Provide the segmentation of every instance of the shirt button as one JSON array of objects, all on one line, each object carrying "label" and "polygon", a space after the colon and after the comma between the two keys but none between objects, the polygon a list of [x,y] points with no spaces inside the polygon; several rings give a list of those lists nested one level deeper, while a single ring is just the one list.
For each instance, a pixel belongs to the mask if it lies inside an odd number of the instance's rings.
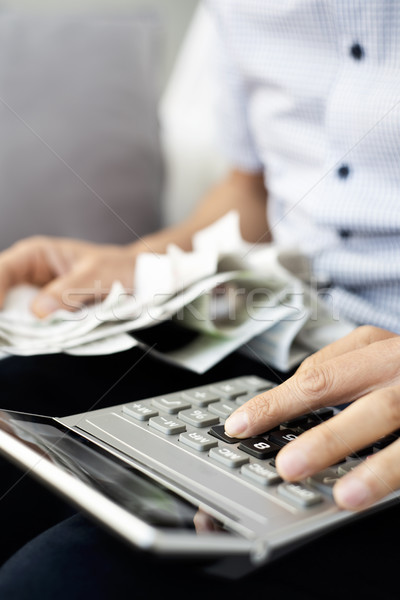
[{"label": "shirt button", "polygon": [[348,165],[344,164],[340,166],[337,171],[338,176],[342,179],[346,179],[349,175],[350,173],[350,169]]},{"label": "shirt button", "polygon": [[364,56],[364,50],[362,46],[358,43],[354,43],[351,47],[350,49],[350,53],[352,57],[356,60],[361,60]]}]

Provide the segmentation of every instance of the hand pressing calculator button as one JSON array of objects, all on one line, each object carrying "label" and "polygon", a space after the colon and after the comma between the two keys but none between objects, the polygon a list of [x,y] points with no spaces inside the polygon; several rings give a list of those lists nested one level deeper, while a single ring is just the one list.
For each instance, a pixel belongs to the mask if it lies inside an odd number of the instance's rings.
[{"label": "hand pressing calculator button", "polygon": [[241,441],[241,439],[233,437],[230,436],[225,433],[224,425],[215,425],[209,430],[209,434],[213,436],[219,440],[230,444],[234,444]]},{"label": "hand pressing calculator button", "polygon": [[[232,541],[245,532],[245,552],[251,552],[248,560],[258,565],[259,553],[268,550],[267,556],[273,556],[274,549],[280,554],[286,545],[297,544],[353,518],[353,512],[340,510],[334,503],[333,489],[339,479],[363,462],[362,455],[366,452],[375,454],[400,437],[400,429],[382,438],[370,446],[356,451],[357,460],[348,455],[342,461],[298,482],[284,481],[276,469],[275,458],[286,445],[301,436],[303,432],[324,422],[340,411],[334,407],[324,407],[275,424],[274,428],[247,438],[229,437],[225,432],[224,421],[228,414],[260,391],[274,387],[274,383],[249,375],[203,385],[100,410],[67,418],[66,425],[80,431],[84,423],[84,434],[99,440],[124,455],[123,464],[131,459],[134,470],[139,463],[138,476],[152,479],[167,489],[172,488],[174,495],[209,510],[211,514],[217,514],[226,530],[234,532],[234,537],[210,538],[210,556],[215,556],[216,545],[220,544],[220,554],[224,557],[229,553]],[[205,556],[205,536],[198,536],[200,556]],[[194,549],[197,540],[192,538],[188,547],[184,538],[180,552],[185,553],[186,547]],[[190,506],[188,531],[192,529],[194,506]],[[388,499],[400,499],[400,492],[394,492]],[[178,535],[174,534],[171,546],[176,547]],[[378,503],[376,509],[387,505],[384,500]],[[241,546],[234,549],[235,554],[244,550]],[[162,538],[166,535],[166,527],[162,527]],[[251,540],[251,550],[247,544]]]}]

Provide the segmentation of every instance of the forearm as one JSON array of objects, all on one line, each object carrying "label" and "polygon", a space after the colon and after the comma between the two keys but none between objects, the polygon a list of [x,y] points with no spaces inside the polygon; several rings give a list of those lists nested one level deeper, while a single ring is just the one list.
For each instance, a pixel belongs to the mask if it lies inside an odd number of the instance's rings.
[{"label": "forearm", "polygon": [[156,233],[147,236],[132,245],[134,253],[145,252],[164,253],[169,243],[174,243],[186,251],[192,250],[192,238],[195,232],[200,230],[214,222],[232,209],[237,210],[240,216],[240,225],[243,238],[247,241],[255,243],[264,242],[270,240],[266,215],[266,209],[267,193],[263,181],[263,174],[249,174],[233,170],[222,182],[213,188],[202,200],[187,219],[176,225],[163,229]]}]

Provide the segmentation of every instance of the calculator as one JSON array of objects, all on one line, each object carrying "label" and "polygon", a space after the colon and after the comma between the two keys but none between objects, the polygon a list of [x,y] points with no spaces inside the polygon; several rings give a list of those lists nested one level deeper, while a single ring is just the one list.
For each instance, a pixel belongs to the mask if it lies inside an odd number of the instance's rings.
[{"label": "calculator", "polygon": [[285,553],[332,528],[386,507],[399,500],[399,492],[394,492],[369,509],[355,513],[337,508],[333,500],[332,489],[335,482],[365,459],[396,439],[396,434],[384,438],[304,481],[296,482],[282,481],[275,467],[275,458],[280,449],[307,430],[330,419],[339,409],[325,407],[285,422],[263,434],[245,439],[236,439],[225,435],[224,420],[238,407],[254,396],[275,386],[272,381],[250,374],[133,402],[128,400],[120,405],[60,418],[34,415],[3,410],[0,414],[0,450],[6,456],[126,542],[144,551],[167,555],[227,560],[239,558],[247,568],[254,568]]}]

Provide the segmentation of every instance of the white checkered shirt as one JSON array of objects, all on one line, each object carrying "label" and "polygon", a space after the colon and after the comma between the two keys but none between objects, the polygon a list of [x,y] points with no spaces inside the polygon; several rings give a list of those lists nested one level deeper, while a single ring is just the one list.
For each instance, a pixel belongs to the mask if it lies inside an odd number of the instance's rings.
[{"label": "white checkered shirt", "polygon": [[341,315],[357,323],[371,323],[400,333],[400,2],[393,0],[209,0],[209,6],[215,16],[219,35],[218,59],[219,119],[224,147],[232,166],[251,171],[264,170],[269,195],[268,216],[274,238],[278,243],[289,244],[297,243],[311,259],[315,276],[330,282],[335,306]]}]

